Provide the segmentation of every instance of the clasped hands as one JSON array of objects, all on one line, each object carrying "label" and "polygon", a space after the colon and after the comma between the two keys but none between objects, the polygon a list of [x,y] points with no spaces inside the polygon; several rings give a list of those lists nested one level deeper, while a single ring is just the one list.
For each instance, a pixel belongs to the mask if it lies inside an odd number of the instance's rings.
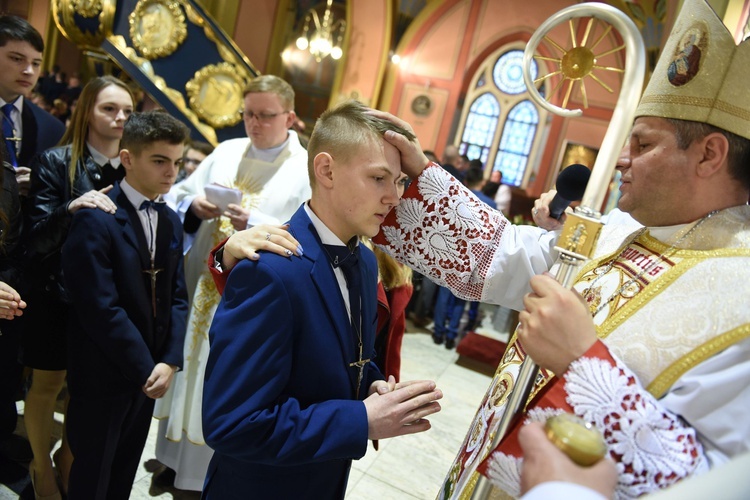
[{"label": "clasped hands", "polygon": [[435,382],[427,380],[411,381],[396,383],[394,377],[390,376],[388,381],[376,381],[370,386],[369,395],[364,401],[367,413],[368,423],[368,439],[375,440],[422,432],[430,429],[431,424],[425,417],[439,412],[442,406],[436,401],[443,397],[442,391],[436,388]]}]

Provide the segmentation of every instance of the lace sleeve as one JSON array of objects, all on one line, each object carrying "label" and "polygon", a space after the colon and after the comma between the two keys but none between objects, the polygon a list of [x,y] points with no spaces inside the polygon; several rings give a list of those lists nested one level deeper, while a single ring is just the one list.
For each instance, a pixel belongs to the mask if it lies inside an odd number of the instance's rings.
[{"label": "lace sleeve", "polygon": [[[429,165],[410,187],[398,207],[389,214],[374,242],[399,261],[427,276],[438,284],[450,288],[457,296],[470,300],[482,300],[484,284],[489,275],[503,272],[493,262],[501,247],[501,242],[507,233],[515,229],[502,214],[483,203],[458,181],[438,165],[433,163]],[[542,260],[541,271],[546,270],[550,265]],[[524,285],[529,280],[525,276]]]},{"label": "lace sleeve", "polygon": [[[617,463],[619,476],[617,498],[633,498],[654,490],[666,487],[690,475],[706,471],[709,467],[702,448],[696,437],[696,431],[677,416],[664,409],[656,399],[641,386],[636,377],[626,366],[611,354],[601,342],[597,342],[589,353],[571,364],[564,376],[567,401],[572,407],[575,414],[592,423],[603,432],[612,459]],[[588,357],[592,350],[597,351],[596,357]]]}]

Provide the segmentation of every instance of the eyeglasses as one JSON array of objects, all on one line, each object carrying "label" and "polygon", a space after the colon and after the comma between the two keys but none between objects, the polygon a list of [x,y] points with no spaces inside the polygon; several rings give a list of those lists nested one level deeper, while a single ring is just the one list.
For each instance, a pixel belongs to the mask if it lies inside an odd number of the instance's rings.
[{"label": "eyeglasses", "polygon": [[251,111],[243,111],[243,117],[249,121],[255,118],[261,123],[268,123],[276,117],[283,114],[287,114],[291,111],[284,111],[276,113],[255,113]]}]

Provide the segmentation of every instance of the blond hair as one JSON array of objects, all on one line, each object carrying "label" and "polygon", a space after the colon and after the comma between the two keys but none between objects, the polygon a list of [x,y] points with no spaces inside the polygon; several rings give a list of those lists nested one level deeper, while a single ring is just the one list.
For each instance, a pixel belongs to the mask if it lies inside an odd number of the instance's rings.
[{"label": "blond hair", "polygon": [[376,117],[368,113],[368,108],[358,101],[349,100],[323,113],[317,120],[308,144],[308,172],[311,186],[315,187],[315,180],[313,164],[316,155],[321,152],[325,152],[342,161],[347,161],[364,144],[382,139],[385,132],[390,130],[405,136],[409,140],[415,140],[414,134],[388,120]]},{"label": "blond hair", "polygon": [[261,75],[251,80],[245,88],[243,93],[243,97],[250,93],[272,93],[278,95],[286,112],[294,110],[294,106],[295,94],[293,89],[289,83],[279,77],[272,75]]},{"label": "blond hair", "polygon": [[362,238],[362,240],[366,246],[372,250],[375,254],[377,263],[379,280],[387,291],[396,288],[406,285],[412,284],[412,270],[408,267],[400,263],[393,258],[378,247],[374,246],[370,240]]}]

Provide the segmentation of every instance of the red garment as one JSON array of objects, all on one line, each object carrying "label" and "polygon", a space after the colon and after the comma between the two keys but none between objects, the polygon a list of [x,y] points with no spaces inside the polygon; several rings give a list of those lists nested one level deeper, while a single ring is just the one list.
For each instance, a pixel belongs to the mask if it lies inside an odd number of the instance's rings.
[{"label": "red garment", "polygon": [[[398,382],[400,378],[401,356],[401,348],[405,327],[406,308],[413,292],[413,286],[409,284],[394,288],[388,294],[380,281],[378,285],[377,334],[376,344],[386,346],[378,354],[378,365],[385,376],[393,375]],[[229,273],[221,271],[214,266],[216,252],[226,244],[226,239],[221,242],[210,252],[207,263],[218,291],[222,295]],[[380,342],[379,337],[384,334],[384,329],[387,336],[384,343]]]},{"label": "red garment", "polygon": [[[401,349],[405,328],[406,309],[413,292],[412,284],[407,284],[394,288],[387,293],[381,281],[378,285],[377,331],[376,346],[378,346],[376,363],[385,377],[393,375],[398,383],[400,379],[401,355]],[[384,341],[379,337],[383,335],[388,335]]]},{"label": "red garment", "polygon": [[217,269],[215,265],[215,253],[225,245],[228,239],[226,238],[210,251],[207,261],[208,267],[218,291],[222,296],[228,277],[229,273],[222,270]]}]

